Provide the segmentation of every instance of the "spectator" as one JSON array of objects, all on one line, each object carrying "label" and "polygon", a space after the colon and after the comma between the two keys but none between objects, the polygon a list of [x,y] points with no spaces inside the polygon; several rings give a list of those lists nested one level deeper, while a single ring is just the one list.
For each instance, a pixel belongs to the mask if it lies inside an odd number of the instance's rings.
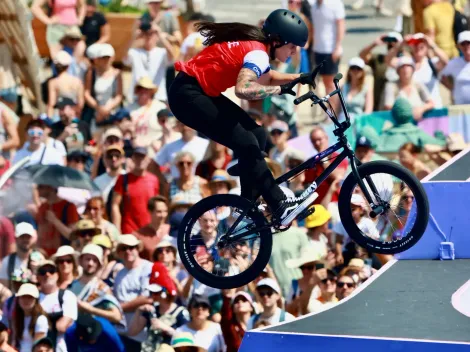
[{"label": "spectator", "polygon": [[416,82],[413,78],[413,76],[416,66],[412,58],[408,56],[401,56],[397,62],[397,71],[399,78],[397,83],[390,82],[386,85],[384,93],[384,108],[387,110],[391,110],[397,98],[403,98],[408,100],[413,108],[413,116],[416,121],[421,120],[426,112],[434,108],[434,103],[428,90],[423,84]]},{"label": "spectator", "polygon": [[[399,58],[396,56],[403,51],[406,45],[411,49],[411,55],[415,63],[416,68],[413,75],[413,80],[426,86],[431,95],[431,97],[435,103],[436,108],[442,108],[442,101],[440,93],[439,80],[439,74],[446,65],[448,61],[447,55],[435,44],[431,38],[421,33],[415,33],[417,34],[407,36],[401,43],[390,50],[386,58],[387,64],[395,68]],[[436,56],[431,56],[431,52]]]},{"label": "spectator", "polygon": [[44,135],[45,125],[44,121],[37,119],[32,119],[26,126],[27,136],[25,145],[15,153],[12,164],[15,164],[20,161],[29,156],[31,160],[25,165],[27,166],[39,164],[46,165],[51,165],[56,164],[61,165],[65,165],[64,154],[54,148],[49,146],[44,143]]},{"label": "spectator", "polygon": [[336,296],[336,288],[337,274],[332,270],[325,268],[323,268],[316,271],[316,275],[319,281],[319,285],[321,293],[317,300],[313,301],[309,304],[309,311],[315,313],[332,307],[337,304],[338,300]]},{"label": "spectator", "polygon": [[351,295],[351,294],[356,288],[356,283],[352,276],[346,275],[340,275],[336,284],[336,296],[340,301],[345,298]]},{"label": "spectator", "polygon": [[81,31],[85,37],[85,43],[88,48],[93,44],[108,43],[111,37],[111,28],[105,17],[101,12],[97,11],[97,6],[98,0],[86,0],[86,11],[84,20],[80,28]]},{"label": "spectator", "polygon": [[346,82],[342,88],[342,93],[345,98],[346,108],[353,120],[356,115],[372,113],[373,107],[373,87],[366,82],[365,65],[364,61],[358,57],[350,59]]},{"label": "spectator", "polygon": [[[0,350],[6,352],[16,352],[18,351],[8,344],[9,338],[9,330],[7,326],[4,323],[0,322]],[[38,351],[41,352],[43,351]]]},{"label": "spectator", "polygon": [[140,253],[141,258],[148,260],[151,260],[154,251],[156,247],[163,239],[169,235],[170,227],[167,222],[168,214],[168,206],[167,199],[161,196],[157,196],[150,198],[147,208],[150,215],[150,223],[139,229],[133,235],[143,243],[143,249]]},{"label": "spectator", "polygon": [[[159,89],[154,92],[154,97],[159,100],[167,101],[166,80],[166,70],[169,63],[173,61],[174,53],[173,48],[166,33],[159,25],[148,22],[141,22],[137,35],[137,39],[143,39],[143,47],[139,48],[131,48],[134,38],[129,43],[129,49],[127,55],[124,59],[124,63],[132,68],[132,76],[127,98],[128,102],[134,102],[134,95],[136,86],[142,77],[146,77]],[[158,42],[162,43],[164,48],[156,46]]]},{"label": "spectator", "polygon": [[111,145],[106,148],[105,151],[103,160],[106,167],[106,172],[95,178],[94,182],[98,187],[102,193],[102,196],[106,203],[110,202],[109,198],[119,175],[123,175],[126,173],[123,167],[124,157],[124,150],[120,145],[116,144],[115,145]]},{"label": "spectator", "polygon": [[107,218],[105,206],[103,198],[99,197],[93,197],[89,199],[86,205],[84,214],[88,219],[94,221],[95,227],[99,229],[101,233],[109,238],[113,245],[117,243],[120,233],[116,226],[110,222]]},{"label": "spectator", "polygon": [[271,124],[268,129],[273,142],[274,146],[270,151],[269,155],[270,159],[275,161],[282,165],[283,169],[283,172],[285,172],[284,162],[286,156],[293,148],[288,145],[287,142],[290,136],[289,127],[287,123],[281,120],[277,120]]},{"label": "spectator", "polygon": [[176,245],[171,242],[167,240],[162,240],[156,247],[154,253],[153,251],[152,260],[155,262],[159,262],[165,266],[177,289],[178,295],[182,294],[183,290],[182,282],[188,277],[188,273],[178,264],[177,259],[177,250]]},{"label": "spectator", "polygon": [[213,174],[211,179],[208,185],[212,195],[219,194],[228,194],[230,190],[237,186],[236,181],[230,178],[229,174],[224,170],[216,170]]},{"label": "spectator", "polygon": [[60,121],[56,122],[52,127],[51,137],[55,138],[60,141],[66,146],[68,153],[76,150],[83,150],[88,142],[91,138],[90,134],[89,125],[84,121],[79,119],[76,110],[77,103],[69,98],[64,98],[60,97],[55,106],[59,111]]},{"label": "spectator", "polygon": [[[147,147],[152,146],[152,142],[162,136],[162,126],[158,124],[156,117],[157,113],[166,107],[164,103],[154,98],[155,93],[160,89],[157,85],[155,85],[149,77],[143,75],[137,82],[135,86],[135,94],[136,98],[135,103],[127,107],[131,113],[131,120],[134,126],[135,139],[136,137],[139,141],[139,145]],[[154,155],[153,149],[151,151],[150,158]]]},{"label": "spectator", "polygon": [[[52,126],[54,123],[52,119],[50,118],[45,114],[38,115],[38,119],[43,121],[44,123],[44,142],[47,147],[55,148],[58,152],[59,151],[64,158],[64,164],[65,164],[67,152],[66,151],[64,144],[60,141],[51,137],[50,136],[50,135],[52,131]],[[26,140],[24,146],[25,146],[30,143]]]},{"label": "spectator", "polygon": [[409,142],[402,145],[399,150],[399,156],[400,164],[409,170],[420,180],[427,176],[431,171],[423,162],[418,159],[418,157],[421,151],[421,148]]},{"label": "spectator", "polygon": [[94,178],[107,172],[107,165],[105,165],[104,157],[107,148],[112,145],[114,146],[118,146],[124,150],[125,145],[123,137],[123,132],[117,127],[111,127],[102,135],[101,146],[100,144],[98,153],[96,153],[92,167],[91,173],[91,177]]},{"label": "spectator", "polygon": [[115,257],[111,255],[112,246],[111,242],[107,236],[103,235],[98,235],[93,237],[92,243],[97,245],[101,247],[103,251],[103,256],[101,268],[97,274],[97,277],[101,278],[110,288],[114,288],[114,281],[117,274],[120,270],[124,267],[122,263],[115,258]]},{"label": "spectator", "polygon": [[58,287],[58,275],[57,268],[54,262],[50,261],[44,261],[38,269],[38,279],[40,286],[40,292],[39,301],[43,309],[48,316],[50,326],[48,336],[53,342],[56,347],[56,352],[67,352],[66,344],[64,339],[64,335],[66,331],[73,323],[77,318],[77,298],[70,290],[63,290]]},{"label": "spectator", "polygon": [[34,253],[33,257],[38,255],[39,253],[32,251],[37,238],[37,232],[31,224],[23,222],[16,225],[15,229],[16,245],[16,251],[3,258],[0,269],[0,283],[5,286],[11,289],[12,287],[11,277],[15,270],[28,268],[31,260],[31,255]]},{"label": "spectator", "polygon": [[[65,33],[60,41],[63,50],[69,53],[72,57],[72,62],[68,69],[69,73],[83,81],[84,81],[84,76],[88,68],[89,63],[85,56],[85,44],[83,35],[78,27],[74,27],[70,29],[67,29]],[[56,68],[53,65],[53,74]]]},{"label": "spectator", "polygon": [[97,127],[109,121],[110,116],[118,110],[122,103],[123,99],[123,84],[121,71],[112,66],[115,54],[114,48],[109,44],[104,43],[99,45],[93,60],[93,67],[87,71],[85,79],[85,99],[88,107],[94,110],[94,114],[89,122],[91,131],[94,134],[100,131]]},{"label": "spectator", "polygon": [[[396,32],[390,32],[387,34],[380,36],[362,50],[359,55],[371,69],[374,80],[373,92],[374,98],[374,111],[381,110],[383,105],[382,98],[383,100],[383,93],[386,83],[389,79],[387,73],[392,69],[388,67],[385,59],[389,52],[399,44],[403,39],[400,33]],[[387,49],[386,53],[371,53],[375,48],[385,44]]]},{"label": "spectator", "polygon": [[85,246],[80,254],[79,261],[82,268],[82,275],[71,284],[70,289],[78,298],[78,307],[81,314],[92,314],[106,319],[111,323],[116,325],[120,324],[124,325],[123,316],[120,305],[109,286],[97,276],[103,264],[103,249],[97,245],[92,243]]},{"label": "spectator", "polygon": [[76,253],[74,249],[70,246],[62,246],[58,248],[56,253],[51,257],[54,261],[58,269],[58,276],[59,274],[58,284],[59,288],[64,290],[70,287],[72,283],[79,275],[79,266],[77,262]]},{"label": "spectator", "polygon": [[201,33],[197,29],[196,25],[202,21],[215,22],[215,19],[210,15],[205,15],[201,13],[197,13],[192,14],[188,21],[186,25],[186,30],[187,34],[182,43],[180,49],[179,61],[183,61],[185,62],[189,60],[195,56],[205,48],[203,43],[205,39]]},{"label": "spectator", "polygon": [[106,351],[113,352],[125,352],[124,346],[112,324],[108,320],[98,316],[94,317],[90,314],[80,314],[77,320],[67,331],[65,336],[68,352],[74,352],[85,351],[96,352]]},{"label": "spectator", "polygon": [[194,172],[195,157],[190,151],[183,151],[176,154],[174,158],[174,165],[176,165],[178,169],[179,177],[173,179],[170,184],[170,188],[168,197],[171,201],[177,195],[184,198],[187,202],[194,203],[203,198],[209,195],[208,182],[201,177],[195,175]]},{"label": "spectator", "polygon": [[431,0],[429,5],[424,10],[423,14],[425,33],[427,35],[436,42],[437,46],[443,50],[450,59],[458,56],[458,51],[455,44],[453,30],[455,9],[449,0]]},{"label": "spectator", "polygon": [[[376,153],[375,150],[376,146],[375,143],[365,136],[359,136],[356,142],[355,153],[356,157],[363,163],[379,160],[384,160],[385,158]],[[350,167],[347,168],[350,170]],[[349,174],[349,172],[346,173]]]},{"label": "spectator", "polygon": [[38,225],[38,242],[48,255],[54,254],[57,248],[61,245],[69,243],[72,230],[71,226],[79,220],[79,215],[74,204],[62,199],[58,197],[58,189],[47,185],[37,185],[39,196],[45,199],[45,202],[40,205],[36,217],[36,221]]},{"label": "spectator", "polygon": [[177,328],[189,322],[190,318],[189,314],[185,307],[175,303],[177,292],[176,287],[165,266],[160,263],[155,263],[152,269],[149,288],[150,294],[153,301],[152,304],[141,306],[133,318],[129,331],[130,336],[138,335],[146,326],[148,335],[144,344],[143,351],[155,351],[164,343],[169,344],[172,338],[175,334]]},{"label": "spectator", "polygon": [[314,205],[315,210],[313,214],[309,215],[306,219],[305,226],[307,230],[307,234],[309,245],[309,247],[315,249],[317,253],[319,253],[322,258],[326,257],[328,249],[328,245],[329,241],[328,237],[329,227],[329,222],[331,218],[331,213],[322,205]]},{"label": "spectator", "polygon": [[[129,328],[134,314],[140,306],[152,303],[148,291],[149,279],[152,269],[152,263],[139,257],[139,252],[142,247],[142,243],[133,235],[121,235],[116,251],[125,266],[116,276],[113,289],[116,297],[120,303],[126,319],[127,328]],[[142,332],[135,336],[129,337],[126,330],[122,329],[117,329],[120,335],[126,351],[139,351],[142,343],[145,339],[146,333]]]},{"label": "spectator", "polygon": [[32,352],[54,352],[54,345],[52,341],[48,338],[47,337],[43,338],[34,342]]},{"label": "spectator", "polygon": [[39,296],[39,291],[35,284],[25,283],[20,288],[16,295],[17,299],[15,303],[12,330],[12,338],[19,352],[30,352],[33,346],[33,342],[45,337],[46,337],[49,327],[47,316],[38,300]]},{"label": "spectator", "polygon": [[82,172],[86,172],[86,165],[89,155],[88,153],[79,150],[75,150],[67,154],[67,166],[78,171]]},{"label": "spectator", "polygon": [[[47,26],[46,36],[47,44],[51,53],[51,57],[54,58],[60,49],[60,41],[66,31],[72,28],[76,28],[78,31],[78,26],[82,24],[86,14],[85,0],[61,1],[56,0],[51,3],[46,0],[34,0],[31,9],[34,16]],[[49,8],[49,13],[46,13],[43,8],[47,5]]]},{"label": "spectator", "polygon": [[54,59],[55,68],[58,75],[48,81],[48,98],[47,115],[52,117],[54,114],[54,110],[60,98],[69,98],[78,104],[76,104],[77,113],[82,110],[84,103],[84,87],[81,79],[68,73],[68,69],[72,63],[72,58],[70,54],[63,50],[58,53]]},{"label": "spectator", "polygon": [[338,73],[340,59],[343,53],[342,43],[345,33],[345,11],[343,2],[339,0],[316,0],[312,5],[313,43],[313,50],[315,58],[315,62],[319,64],[326,61],[320,72],[321,77],[327,93],[332,92],[335,88],[333,81],[333,77]]},{"label": "spectator", "polygon": [[459,34],[458,39],[458,44],[462,53],[461,57],[452,58],[442,72],[442,82],[452,93],[452,97],[453,103],[458,105],[463,104],[470,104],[470,84],[468,79],[470,70],[470,31],[464,31]]},{"label": "spectator", "polygon": [[201,177],[209,181],[211,180],[214,172],[221,169],[225,170],[230,162],[232,161],[232,157],[228,148],[216,142],[211,140],[209,143],[202,161],[199,162],[196,168],[196,175]]},{"label": "spectator", "polygon": [[4,108],[0,105],[0,158],[2,157],[10,160],[10,152],[18,148],[20,144],[20,140],[18,135],[17,124],[9,112]]},{"label": "spectator", "polygon": [[14,270],[10,276],[11,284],[11,291],[2,284],[0,284],[2,288],[2,295],[10,295],[4,302],[2,308],[2,314],[1,321],[6,325],[10,327],[13,326],[13,320],[14,310],[16,299],[16,294],[21,286],[25,283],[32,283],[35,279],[32,272],[29,268],[20,268]]},{"label": "spectator", "polygon": [[194,344],[203,347],[209,352],[213,352],[226,351],[226,348],[222,332],[220,325],[209,320],[211,305],[208,299],[203,296],[194,295],[189,302],[188,307],[191,318],[189,322],[176,329],[177,332],[186,332],[191,333],[194,337]]},{"label": "spectator", "polygon": [[[286,172],[287,172],[299,166],[307,160],[305,155],[302,151],[295,149],[291,149],[286,155],[283,164]],[[305,189],[304,185],[305,179],[305,173],[300,173],[298,176],[288,181],[288,188],[293,192],[295,196],[300,196]]]},{"label": "spectator", "polygon": [[159,180],[153,175],[146,171],[150,160],[147,155],[147,148],[141,147],[136,147],[134,151],[132,158],[134,166],[131,172],[125,175],[120,175],[117,180],[114,190],[112,206],[112,216],[113,222],[122,233],[132,233],[150,222],[150,215],[147,211],[148,200],[152,197],[159,194]]},{"label": "spectator", "polygon": [[233,292],[236,290],[225,290],[223,293],[223,305],[221,313],[222,317],[221,326],[225,342],[227,346],[227,352],[235,352],[239,350],[242,340],[247,328],[248,321],[254,312],[254,304],[251,296],[247,293],[243,291]]},{"label": "spectator", "polygon": [[[162,135],[159,139],[153,141],[151,145],[153,149],[154,153],[158,153],[159,150],[165,145],[181,138],[181,133],[177,132],[174,128],[174,116],[169,109],[161,109],[157,114],[157,119],[158,123],[161,127]],[[171,119],[171,124],[170,121],[170,117]]]},{"label": "spectator", "polygon": [[282,309],[278,307],[277,303],[281,296],[280,288],[276,281],[270,278],[266,278],[259,281],[256,286],[256,292],[260,300],[263,312],[252,316],[248,322],[247,326],[247,330],[251,330],[258,327],[261,324],[265,324],[269,325],[276,324],[280,322],[286,322],[294,320],[294,316]]},{"label": "spectator", "polygon": [[179,170],[173,162],[177,153],[186,151],[192,153],[195,159],[194,170],[199,163],[203,160],[205,154],[209,143],[208,140],[197,136],[196,131],[189,127],[178,121],[177,123],[177,130],[181,132],[182,136],[181,138],[164,146],[155,156],[154,161],[161,167],[167,170],[171,164],[171,178],[179,178]]},{"label": "spectator", "polygon": [[190,333],[186,333],[184,332],[182,333],[177,333],[173,339],[170,347],[171,349],[172,347],[175,352],[183,352],[189,348],[191,350],[189,351],[202,352],[206,352],[208,351],[204,348],[195,344],[194,340],[194,336]]},{"label": "spectator", "polygon": [[395,215],[390,214],[390,218],[386,228],[383,235],[381,235],[381,239],[388,241],[399,239],[403,236],[408,217],[410,213],[414,200],[414,196],[410,189],[406,187],[401,193],[401,196],[397,205],[396,206]]},{"label": "spectator", "polygon": [[74,228],[71,234],[71,238],[74,244],[75,249],[80,253],[84,247],[92,242],[93,237],[97,235],[101,234],[100,230],[98,229],[93,221],[88,219],[80,219],[74,226]]}]

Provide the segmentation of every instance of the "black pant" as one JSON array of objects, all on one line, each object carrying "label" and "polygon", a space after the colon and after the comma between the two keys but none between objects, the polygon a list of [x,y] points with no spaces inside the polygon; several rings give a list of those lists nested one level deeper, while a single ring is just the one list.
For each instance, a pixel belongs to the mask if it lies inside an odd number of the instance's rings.
[{"label": "black pant", "polygon": [[225,96],[209,97],[203,90],[196,79],[184,73],[180,72],[171,86],[168,97],[170,108],[177,119],[186,125],[202,133],[213,140],[235,151],[239,157],[240,180],[242,190],[241,195],[246,198],[252,200],[260,193],[267,203],[273,210],[277,209],[279,202],[286,197],[277,184],[265,161],[261,152],[265,147],[267,136],[263,127],[259,125],[242,109]]},{"label": "black pant", "polygon": [[127,352],[128,351],[135,351],[140,352],[141,348],[141,343],[126,336],[120,335],[119,335],[124,346],[124,350]]}]

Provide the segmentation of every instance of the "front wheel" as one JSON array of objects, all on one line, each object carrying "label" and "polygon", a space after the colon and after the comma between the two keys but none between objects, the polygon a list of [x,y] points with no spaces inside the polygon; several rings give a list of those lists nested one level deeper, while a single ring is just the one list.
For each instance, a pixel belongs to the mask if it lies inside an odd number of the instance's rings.
[{"label": "front wheel", "polygon": [[[262,212],[255,208],[251,202],[241,196],[226,194],[207,197],[190,208],[183,219],[179,229],[178,238],[178,249],[182,263],[191,275],[201,283],[214,288],[225,289],[242,287],[257,278],[266,266],[271,256],[272,244],[272,233]],[[228,231],[239,216],[247,210],[249,210],[246,216],[241,220],[232,233],[242,235],[235,239],[227,242],[221,239]],[[247,235],[243,236],[244,231]]]},{"label": "front wheel", "polygon": [[339,212],[344,232],[343,235],[347,235],[360,246],[375,253],[384,254],[394,254],[402,252],[410,248],[418,242],[425,232],[429,217],[429,205],[426,193],[419,180],[409,171],[400,165],[387,161],[374,161],[359,166],[358,171],[375,205],[381,205],[383,210],[381,214],[377,216],[371,213],[372,209],[363,195],[356,178],[352,172],[348,176],[342,186],[339,197]]}]

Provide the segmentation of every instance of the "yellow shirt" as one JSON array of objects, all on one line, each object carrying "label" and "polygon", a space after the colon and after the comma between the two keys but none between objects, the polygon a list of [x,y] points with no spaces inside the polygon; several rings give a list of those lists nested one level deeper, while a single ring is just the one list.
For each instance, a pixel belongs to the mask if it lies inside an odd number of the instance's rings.
[{"label": "yellow shirt", "polygon": [[453,30],[453,23],[455,11],[452,5],[448,2],[438,2],[430,5],[424,9],[424,26],[426,31],[434,30],[435,36],[435,43],[451,58],[458,56],[458,51],[454,41]]}]

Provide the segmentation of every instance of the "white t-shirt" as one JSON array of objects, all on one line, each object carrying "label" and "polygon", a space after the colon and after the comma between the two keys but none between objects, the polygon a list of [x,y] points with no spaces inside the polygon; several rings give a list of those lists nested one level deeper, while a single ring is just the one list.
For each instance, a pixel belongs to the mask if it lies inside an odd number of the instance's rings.
[{"label": "white t-shirt", "polygon": [[[102,196],[105,201],[105,203],[108,199],[109,194],[111,190],[114,186],[117,180],[118,176],[114,177],[111,177],[108,173],[104,173],[94,179],[94,182],[99,189],[100,189]],[[121,175],[125,174],[126,172],[125,170],[121,170]]]},{"label": "white t-shirt", "polygon": [[194,32],[190,34],[184,39],[180,49],[180,53],[184,55],[187,54],[188,48],[202,46],[205,39],[205,38],[201,33],[197,32]]},{"label": "white t-shirt", "polygon": [[[269,323],[269,325],[273,325],[279,323],[280,323],[281,314],[282,310],[278,307],[275,312],[271,317],[267,318],[261,316],[257,319],[256,323],[260,322],[261,321],[265,321]],[[254,316],[251,316],[247,324],[247,331],[256,328],[252,325],[254,325],[254,320],[256,316],[257,315],[252,315]],[[283,322],[287,322],[292,321],[296,318],[291,314],[285,311],[285,318]]]},{"label": "white t-shirt", "polygon": [[39,164],[46,165],[60,165],[64,166],[64,158],[62,153],[58,149],[51,147],[46,147],[43,143],[39,148],[39,149],[33,152],[24,147],[17,151],[13,159],[13,164],[15,164],[23,159],[28,156],[32,157],[26,165],[27,166]]},{"label": "white t-shirt", "polygon": [[320,236],[319,240],[313,240],[313,239],[309,237],[308,239],[309,247],[315,250],[315,252],[321,253],[322,257],[326,257],[328,253],[328,248],[327,243],[328,245],[328,239],[324,234],[320,234]]},{"label": "white t-shirt", "polygon": [[[49,147],[54,148],[64,157],[66,157],[67,153],[66,149],[62,141],[49,137],[46,142],[46,146]],[[23,146],[24,148],[28,148],[29,147],[29,143],[30,142],[26,141]]]},{"label": "white t-shirt", "polygon": [[[151,274],[153,264],[145,259],[141,259],[140,265],[130,270],[126,268],[124,268],[118,272],[115,279],[115,283],[113,289],[115,297],[117,298],[119,302],[129,302],[140,296],[149,296],[148,292],[149,278]],[[130,337],[142,343],[145,340],[147,333],[145,329],[136,336]],[[124,312],[128,327],[135,312]],[[123,335],[127,334],[125,329],[117,328],[118,332]]]},{"label": "white t-shirt", "polygon": [[[428,59],[425,59],[422,64],[420,68],[415,71],[413,75],[413,80],[422,84],[426,86],[430,93],[431,97],[435,104],[435,108],[442,108],[442,100],[440,94],[440,83],[438,77],[435,76],[429,63]],[[439,58],[435,57],[430,59],[435,67],[439,61]]]},{"label": "white t-shirt", "polygon": [[204,330],[200,331],[196,331],[191,329],[185,324],[176,329],[177,332],[188,332],[192,334],[194,338],[194,345],[205,348],[209,352],[222,352],[226,351],[226,347],[221,328],[220,324],[211,322],[208,328]]},{"label": "white t-shirt", "polygon": [[452,94],[454,99],[454,104],[458,105],[465,104],[470,104],[470,62],[465,61],[464,57],[456,57],[458,58],[451,59],[441,73],[442,76],[449,76],[453,77],[454,85]]},{"label": "white t-shirt", "polygon": [[[29,327],[31,321],[31,317],[24,317],[24,327],[23,334],[22,338],[20,342],[20,348],[19,352],[31,352],[34,341],[34,336],[30,336]],[[35,326],[34,333],[42,333],[47,334],[49,327],[47,316],[42,315],[37,318]]]},{"label": "white t-shirt", "polygon": [[[40,293],[39,301],[42,307],[47,314],[54,313],[63,311],[63,316],[68,317],[75,321],[77,320],[78,312],[78,306],[77,297],[70,290],[65,290],[63,297],[63,304],[61,308],[58,297],[59,293],[59,289],[53,293],[47,295]],[[67,349],[64,337],[64,334],[58,334],[57,339],[57,343],[56,352],[67,352]]]},{"label": "white t-shirt", "polygon": [[[372,238],[378,240],[380,235],[377,229],[376,225],[371,219],[363,217],[356,226],[367,235]],[[336,234],[343,236],[343,251],[346,245],[351,241],[349,236],[341,222],[339,222],[334,225],[333,230]]]},{"label": "white t-shirt", "polygon": [[124,63],[132,67],[132,76],[127,98],[129,102],[134,102],[134,92],[135,86],[140,78],[147,76],[152,79],[153,83],[159,87],[155,97],[157,100],[167,101],[166,82],[166,71],[168,64],[168,56],[166,51],[164,48],[156,47],[151,50],[147,51],[141,48],[131,48],[129,51]]},{"label": "white t-shirt", "polygon": [[174,179],[179,177],[179,172],[177,168],[173,163],[176,154],[183,151],[191,152],[195,158],[195,163],[193,171],[194,171],[197,165],[203,158],[206,152],[209,142],[208,140],[194,135],[194,138],[188,142],[186,142],[182,139],[177,140],[171,143],[165,145],[156,155],[154,159],[160,166],[171,164],[171,175]]},{"label": "white t-shirt", "polygon": [[343,2],[340,0],[323,0],[322,4],[318,5],[316,1],[312,3],[311,11],[312,15],[312,22],[314,26],[314,44],[313,49],[315,53],[331,54],[334,50],[336,42],[337,28],[336,24],[337,20],[345,19],[345,10]]},{"label": "white t-shirt", "polygon": [[[8,275],[8,264],[10,256],[11,255],[9,255],[2,259],[0,270],[0,279],[4,280],[8,280],[10,279]],[[24,259],[26,260],[21,260],[17,255],[14,263],[14,267],[13,271],[21,268],[26,269],[27,267],[28,262],[28,258]]]}]

